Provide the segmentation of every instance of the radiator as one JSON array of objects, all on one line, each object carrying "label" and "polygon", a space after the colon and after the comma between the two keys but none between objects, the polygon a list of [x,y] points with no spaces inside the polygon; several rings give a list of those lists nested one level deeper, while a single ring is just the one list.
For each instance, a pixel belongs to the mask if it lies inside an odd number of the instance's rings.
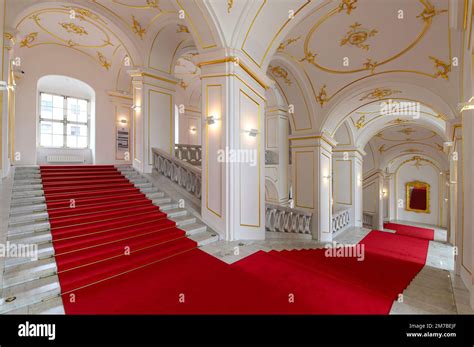
[{"label": "radiator", "polygon": [[82,163],[85,161],[84,160],[83,156],[75,155],[48,155],[45,160],[49,163]]}]

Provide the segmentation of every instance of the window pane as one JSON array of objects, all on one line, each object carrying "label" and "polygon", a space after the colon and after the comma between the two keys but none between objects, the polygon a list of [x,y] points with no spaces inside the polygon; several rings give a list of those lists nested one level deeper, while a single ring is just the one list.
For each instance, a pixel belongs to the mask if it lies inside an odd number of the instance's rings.
[{"label": "window pane", "polygon": [[73,136],[87,136],[87,127],[86,125],[72,124],[68,124],[67,127],[67,134]]},{"label": "window pane", "polygon": [[52,132],[52,122],[48,122],[42,121],[41,124],[40,129],[40,133],[43,134],[51,134]]},{"label": "window pane", "polygon": [[64,112],[63,108],[53,108],[53,119],[56,120],[63,120],[64,118]]},{"label": "window pane", "polygon": [[88,121],[88,119],[87,112],[80,112],[78,116],[77,121],[83,123],[87,123]]},{"label": "window pane", "polygon": [[64,139],[62,135],[53,135],[53,141],[52,146],[55,147],[63,147],[63,141]]},{"label": "window pane", "polygon": [[79,113],[79,106],[77,103],[77,99],[73,98],[68,98],[67,101],[68,104],[67,109],[68,109],[67,116],[67,120],[70,121],[77,121],[77,117]]},{"label": "window pane", "polygon": [[51,119],[52,115],[52,96],[48,94],[41,94],[41,107],[40,114],[42,118],[46,118]]},{"label": "window pane", "polygon": [[64,133],[64,128],[63,123],[53,122],[53,134],[58,135],[63,135]]},{"label": "window pane", "polygon": [[77,138],[77,147],[80,148],[86,148],[88,146],[87,143],[87,137],[85,137],[81,136]]},{"label": "window pane", "polygon": [[68,136],[67,139],[67,147],[73,148],[77,148],[77,137],[75,136]]},{"label": "window pane", "polygon": [[80,100],[79,98],[78,103],[78,104],[80,112],[87,113],[87,101],[85,100]]},{"label": "window pane", "polygon": [[52,144],[52,136],[47,134],[41,134],[40,139],[40,145],[46,147],[50,147]]},{"label": "window pane", "polygon": [[53,107],[58,108],[64,109],[64,98],[62,96],[58,96],[54,95],[53,98]]}]

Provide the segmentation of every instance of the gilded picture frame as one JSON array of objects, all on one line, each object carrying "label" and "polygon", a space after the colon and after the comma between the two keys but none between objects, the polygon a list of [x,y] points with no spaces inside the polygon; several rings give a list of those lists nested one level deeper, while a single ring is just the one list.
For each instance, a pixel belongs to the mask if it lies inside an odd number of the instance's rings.
[{"label": "gilded picture frame", "polygon": [[[421,213],[425,213],[429,214],[430,212],[430,184],[420,181],[414,181],[410,182],[406,182],[406,205],[405,210],[413,212]],[[412,189],[419,189],[423,187],[426,191],[426,208],[424,209],[419,209],[411,207],[411,197]]]}]

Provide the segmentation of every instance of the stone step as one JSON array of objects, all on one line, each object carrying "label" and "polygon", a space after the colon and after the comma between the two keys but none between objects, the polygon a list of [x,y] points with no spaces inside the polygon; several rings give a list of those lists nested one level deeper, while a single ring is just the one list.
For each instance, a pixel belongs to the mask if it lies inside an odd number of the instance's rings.
[{"label": "stone step", "polygon": [[46,244],[51,244],[52,240],[51,232],[48,229],[47,231],[27,232],[15,234],[8,235],[7,240],[11,242],[14,242],[18,244],[35,244],[39,245]]},{"label": "stone step", "polygon": [[25,192],[34,191],[43,190],[43,188],[42,184],[28,184],[26,185],[14,185],[12,189],[12,192]]},{"label": "stone step", "polygon": [[159,206],[166,204],[171,202],[171,198],[167,197],[161,197],[163,198],[152,199],[153,204]]},{"label": "stone step", "polygon": [[41,179],[41,174],[39,173],[26,173],[18,174],[18,173],[14,175],[14,181],[18,181],[17,180],[21,181],[28,180]]},{"label": "stone step", "polygon": [[30,185],[41,184],[42,184],[42,179],[40,178],[36,178],[32,179],[15,179],[13,183],[14,188],[16,186]]},{"label": "stone step", "polygon": [[164,197],[166,195],[162,192],[156,192],[152,193],[148,193],[147,192],[146,197],[151,200]]},{"label": "stone step", "polygon": [[30,305],[8,312],[8,314],[24,315],[39,314],[51,314],[56,315],[65,314],[62,298],[59,296],[52,298]]},{"label": "stone step", "polygon": [[149,188],[153,188],[153,185],[152,184],[148,182],[143,182],[145,183],[140,183],[134,184],[135,186],[136,187],[141,189],[146,188],[144,189]]},{"label": "stone step", "polygon": [[8,235],[23,234],[41,231],[49,231],[50,229],[50,225],[48,221],[41,221],[43,222],[31,223],[26,223],[19,225],[13,226],[8,228]]},{"label": "stone step", "polygon": [[10,216],[9,221],[9,226],[14,226],[21,225],[27,223],[45,221],[43,220],[48,220],[49,216],[47,212],[38,212],[32,213],[30,212],[22,215],[18,215]]},{"label": "stone step", "polygon": [[[47,243],[37,244],[38,250],[38,254],[37,252],[38,259],[45,259],[54,256],[54,248],[51,242]],[[36,260],[29,258],[21,258],[17,257],[13,258],[10,257],[5,259],[5,269],[12,266],[23,264],[36,261]],[[14,242],[17,243],[21,243],[19,242]]]},{"label": "stone step", "polygon": [[136,187],[139,184],[150,183],[147,180],[139,177],[137,178],[128,178],[130,182],[134,184]]},{"label": "stone step", "polygon": [[181,211],[186,211],[187,213],[187,210],[179,208],[179,204],[176,202],[169,202],[171,203],[163,204],[160,206],[160,210],[165,211],[169,215],[170,213],[174,213],[179,212],[175,210],[179,209]]},{"label": "stone step", "polygon": [[12,207],[11,206],[10,212],[10,216],[21,215],[29,213],[39,212],[43,212],[47,210],[47,206],[44,202],[39,204],[23,205]]},{"label": "stone step", "polygon": [[37,280],[22,284],[5,288],[3,292],[3,298],[16,298],[13,301],[4,303],[0,305],[0,314],[12,312],[13,310],[17,310],[23,307],[36,304],[60,296],[60,287],[58,277],[56,276],[51,276]]},{"label": "stone step", "polygon": [[176,222],[177,226],[181,228],[183,226],[191,224],[196,222],[196,217],[190,214],[185,210],[186,212],[187,213],[183,214],[177,216],[171,217],[168,215],[169,216],[167,217]]},{"label": "stone step", "polygon": [[199,233],[204,232],[207,230],[207,226],[206,225],[199,222],[193,222],[195,223],[191,223],[180,226],[180,230],[181,229],[185,231],[187,236],[192,235]]},{"label": "stone step", "polygon": [[41,197],[28,197],[12,198],[11,202],[11,206],[24,206],[37,204],[44,203],[45,201],[45,197],[43,196],[39,196]]},{"label": "stone step", "polygon": [[42,190],[26,191],[14,191],[12,194],[12,198],[16,199],[19,198],[24,198],[37,197],[44,196],[43,190],[41,189]]},{"label": "stone step", "polygon": [[23,264],[15,265],[5,269],[3,280],[4,288],[28,282],[40,279],[46,277],[55,275],[57,271],[56,263],[54,258],[48,258],[46,259],[41,259],[36,261]]},{"label": "stone step", "polygon": [[210,231],[207,231],[199,233],[189,236],[190,239],[198,243],[198,247],[204,246],[217,241],[219,240],[219,237],[217,233],[209,232]]},{"label": "stone step", "polygon": [[146,188],[140,188],[140,191],[145,194],[159,192],[159,189],[155,187],[148,187]]}]

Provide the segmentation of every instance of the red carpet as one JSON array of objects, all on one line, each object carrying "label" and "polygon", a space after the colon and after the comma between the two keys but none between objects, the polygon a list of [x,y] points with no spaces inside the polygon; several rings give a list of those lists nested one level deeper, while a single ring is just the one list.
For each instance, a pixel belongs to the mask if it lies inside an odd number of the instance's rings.
[{"label": "red carpet", "polygon": [[[258,252],[230,265],[196,248],[196,243],[186,237],[184,232],[113,167],[105,166],[81,166],[41,167],[64,306],[67,314],[388,314],[393,302],[425,264],[428,246],[428,240],[372,230],[358,245],[365,248],[363,261],[348,257],[327,257],[324,249],[311,250]],[[76,206],[71,208],[71,198]]]},{"label": "red carpet", "polygon": [[386,229],[395,230],[397,234],[403,235],[425,239],[430,240],[434,240],[434,230],[426,228],[418,227],[408,225],[393,223],[384,223],[384,228]]}]

